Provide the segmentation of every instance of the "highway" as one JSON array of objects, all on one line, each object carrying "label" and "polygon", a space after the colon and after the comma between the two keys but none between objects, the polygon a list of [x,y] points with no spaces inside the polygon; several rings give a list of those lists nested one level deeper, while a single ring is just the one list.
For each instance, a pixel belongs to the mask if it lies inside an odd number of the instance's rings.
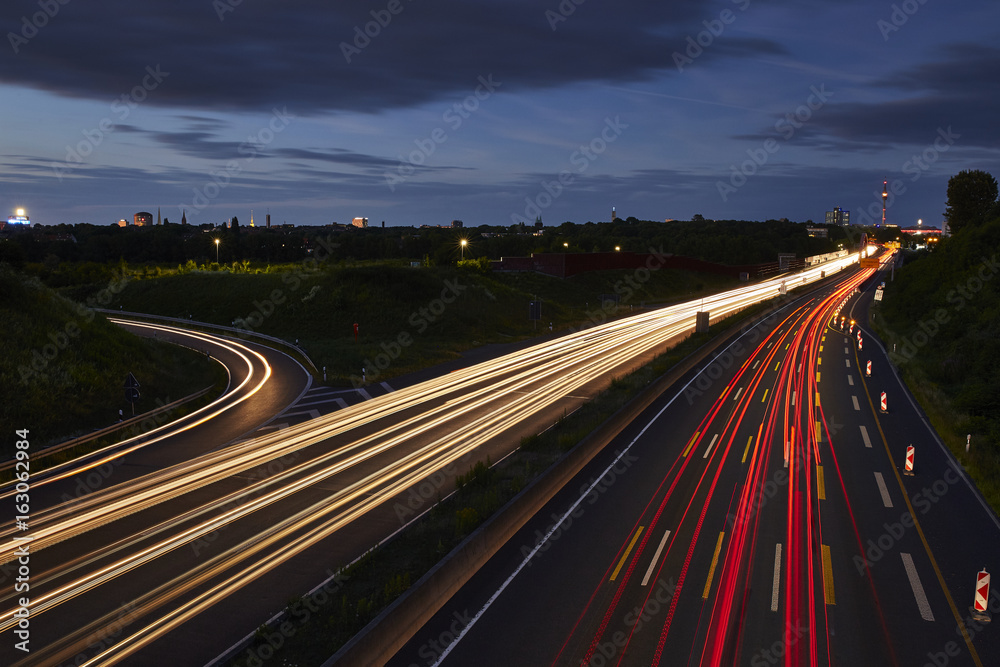
[{"label": "highway", "polygon": [[[993,629],[969,617],[978,570],[994,570],[1000,548],[1000,525],[908,397],[875,338],[850,320],[866,321],[873,269],[857,270],[809,298],[796,300],[734,341],[717,361],[684,379],[651,406],[505,546],[395,657],[391,665],[594,665],[1000,665],[1000,645]],[[904,473],[906,446],[916,447],[913,475]],[[1000,608],[1000,595],[988,599],[993,612]],[[887,413],[880,410],[882,391],[887,395]]]},{"label": "highway", "polygon": [[[716,320],[778,293],[781,288],[815,281],[857,262],[856,254],[798,275],[746,286],[696,303],[681,304],[597,326],[345,408],[331,414],[243,440],[200,434],[225,417],[217,415],[189,429],[183,456],[165,456],[142,472],[109,481],[83,497],[34,509],[28,534],[19,534],[12,522],[1,525],[0,559],[11,563],[20,544],[14,537],[30,537],[32,651],[27,657],[13,652],[17,602],[11,587],[0,593],[0,632],[11,640],[0,646],[0,660],[6,664],[204,664],[279,608],[401,527],[392,505],[412,487],[446,469],[458,470],[489,454],[495,460],[566,411],[572,411],[616,374],[655,354],[692,330],[695,312],[703,308]],[[40,495],[105,464],[96,458],[51,477],[38,476]],[[292,394],[284,382],[277,387],[283,397]],[[148,446],[125,459],[158,450]],[[106,454],[121,459],[121,449]]]}]

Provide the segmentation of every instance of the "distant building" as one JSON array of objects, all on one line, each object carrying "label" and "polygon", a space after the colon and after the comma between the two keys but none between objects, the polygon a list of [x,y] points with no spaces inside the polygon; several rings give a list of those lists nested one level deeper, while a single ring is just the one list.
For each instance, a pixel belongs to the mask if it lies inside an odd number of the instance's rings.
[{"label": "distant building", "polygon": [[848,226],[850,223],[850,212],[839,207],[835,207],[832,211],[827,211],[825,215],[825,223],[828,224],[843,226]]},{"label": "distant building", "polygon": [[352,221],[352,226],[359,228],[367,228],[368,224],[368,218],[364,217],[355,217]]},{"label": "distant building", "polygon": [[118,226],[123,228],[128,226],[128,221],[123,218],[118,221]]},{"label": "distant building", "polygon": [[462,220],[453,220],[451,224],[452,229],[453,228],[463,228],[464,224]]},{"label": "distant building", "polygon": [[181,223],[183,225],[187,225],[186,213],[186,209],[185,208],[182,212],[182,216]]},{"label": "distant building", "polygon": [[617,218],[616,208],[613,205],[612,210],[611,219],[613,223]]},{"label": "distant building", "polygon": [[8,217],[7,225],[23,226],[26,227],[30,226],[30,221],[24,208],[17,208],[14,215]]},{"label": "distant building", "polygon": [[151,213],[147,212],[139,212],[134,214],[133,221],[134,226],[151,226],[153,223],[153,217]]}]

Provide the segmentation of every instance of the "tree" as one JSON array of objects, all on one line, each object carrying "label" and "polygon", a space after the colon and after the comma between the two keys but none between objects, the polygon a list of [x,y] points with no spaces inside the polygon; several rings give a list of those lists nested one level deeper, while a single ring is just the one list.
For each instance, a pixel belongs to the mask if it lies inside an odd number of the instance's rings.
[{"label": "tree", "polygon": [[946,210],[944,214],[952,234],[956,234],[966,227],[980,225],[987,221],[996,211],[998,192],[998,185],[996,180],[990,173],[979,170],[965,170],[950,178],[948,184]]}]

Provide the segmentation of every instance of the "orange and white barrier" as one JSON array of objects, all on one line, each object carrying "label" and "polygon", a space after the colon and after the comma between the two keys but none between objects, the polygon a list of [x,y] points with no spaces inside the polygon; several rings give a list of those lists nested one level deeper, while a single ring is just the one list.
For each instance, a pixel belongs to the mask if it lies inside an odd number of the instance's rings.
[{"label": "orange and white barrier", "polygon": [[869,378],[871,376],[872,362],[869,360],[866,365],[866,374]]},{"label": "orange and white barrier", "polygon": [[886,392],[881,392],[880,407],[880,411],[883,413],[887,413],[887,397]]},{"label": "orange and white barrier", "polygon": [[972,610],[972,616],[977,620],[981,622],[989,622],[990,617],[987,611],[987,606],[989,597],[990,575],[985,569],[977,573],[977,580],[975,592],[974,603]]},{"label": "orange and white barrier", "polygon": [[914,476],[914,460],[915,450],[914,446],[910,445],[907,447],[904,468],[904,474],[911,476]]}]

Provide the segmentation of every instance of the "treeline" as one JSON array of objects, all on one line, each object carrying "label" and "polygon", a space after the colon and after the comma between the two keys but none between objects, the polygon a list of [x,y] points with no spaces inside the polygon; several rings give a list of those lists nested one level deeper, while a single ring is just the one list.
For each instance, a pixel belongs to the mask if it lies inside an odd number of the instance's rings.
[{"label": "treeline", "polygon": [[[801,257],[832,251],[846,241],[843,228],[828,227],[829,238],[812,238],[807,231],[808,224],[772,220],[764,222],[706,220],[657,222],[630,219],[604,223],[565,223],[554,228],[523,225],[464,228],[428,228],[396,227],[341,230],[330,227],[265,228],[221,228],[169,225],[124,228],[84,224],[54,226],[7,234],[0,243],[0,259],[38,275],[52,273],[61,262],[105,265],[114,263],[171,265],[246,262],[262,264],[296,262],[321,249],[337,261],[408,260],[433,265],[453,265],[461,258],[497,258],[543,252],[591,252],[616,250],[646,252],[650,249],[728,264],[749,264],[774,261],[778,253],[794,253]],[[468,240],[463,252],[459,240]]]}]

